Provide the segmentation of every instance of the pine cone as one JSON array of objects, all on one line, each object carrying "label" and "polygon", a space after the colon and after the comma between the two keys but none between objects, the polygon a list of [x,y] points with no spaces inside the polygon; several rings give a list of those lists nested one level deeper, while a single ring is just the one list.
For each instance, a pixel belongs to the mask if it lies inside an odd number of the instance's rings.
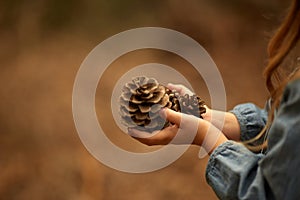
[{"label": "pine cone", "polygon": [[176,111],[192,115],[203,118],[200,115],[206,112],[205,103],[201,98],[195,95],[190,96],[186,94],[183,96],[179,95],[176,91],[172,91],[164,86],[158,83],[154,78],[140,77],[136,77],[130,82],[125,84],[123,91],[120,98],[120,112],[122,119],[123,124],[128,127],[150,132],[168,127],[169,123],[160,117],[159,112],[160,108],[166,107]]}]

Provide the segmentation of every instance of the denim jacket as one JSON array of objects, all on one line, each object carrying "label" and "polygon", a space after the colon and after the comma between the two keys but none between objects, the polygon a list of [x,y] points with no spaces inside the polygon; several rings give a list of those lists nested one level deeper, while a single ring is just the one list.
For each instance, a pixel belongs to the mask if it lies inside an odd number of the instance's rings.
[{"label": "denim jacket", "polygon": [[[287,200],[300,199],[300,80],[296,80],[288,84],[284,92],[282,100],[268,134],[268,151],[264,154],[260,153],[256,154],[250,151],[242,144],[232,141],[228,141],[222,144],[214,150],[209,160],[206,171],[206,178],[208,183],[213,189],[220,199],[256,199],[260,200],[269,199]],[[266,109],[262,110],[252,104],[246,103],[235,107],[232,111],[236,116],[240,124],[241,132],[241,140],[247,140],[259,133],[266,123],[267,114]]]}]

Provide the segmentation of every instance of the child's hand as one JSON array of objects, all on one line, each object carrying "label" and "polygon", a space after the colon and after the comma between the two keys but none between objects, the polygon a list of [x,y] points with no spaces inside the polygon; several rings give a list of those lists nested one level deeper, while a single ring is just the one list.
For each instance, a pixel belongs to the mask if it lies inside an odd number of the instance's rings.
[{"label": "child's hand", "polygon": [[[129,129],[127,133],[134,138],[142,143],[150,146],[155,145],[166,145],[170,143],[175,144],[193,144],[204,147],[207,152],[211,152],[220,144],[226,141],[227,139],[221,131],[212,124],[210,123],[211,113],[211,109],[207,108],[206,112],[202,116],[204,119],[182,113],[176,112],[170,109],[165,108],[160,111],[160,115],[165,119],[174,125],[167,127],[162,130],[151,133],[146,132],[135,129]],[[193,93],[186,87],[182,85],[177,85],[168,83],[167,87],[172,90],[176,90],[180,95],[193,95]]]},{"label": "child's hand", "polygon": [[165,145],[170,143],[175,144],[194,144],[202,147],[210,154],[217,146],[228,140],[223,133],[209,122],[201,119],[194,116],[176,112],[170,109],[163,109],[161,112],[162,117],[174,124],[162,130],[153,132],[152,134],[134,129],[129,129],[128,131],[131,136],[142,143],[150,146],[155,145]]},{"label": "child's hand", "polygon": [[[180,84],[176,84],[168,83],[167,88],[169,88],[171,90],[176,90],[180,95],[184,95],[187,94],[191,96],[194,94],[194,93],[185,86]],[[206,105],[204,106],[206,109],[206,113],[205,113],[201,115],[204,120],[209,121],[211,120],[211,109],[207,106]]]},{"label": "child's hand", "polygon": [[199,120],[201,119],[193,116],[177,112],[170,109],[163,109],[160,113],[162,117],[174,124],[168,127],[167,127],[162,130],[151,133],[140,131],[136,129],[128,129],[129,136],[130,135],[139,141],[147,145],[165,145],[170,143],[175,144],[197,144],[201,145],[201,142],[197,141],[195,135],[197,135]]},{"label": "child's hand", "polygon": [[167,85],[167,89],[168,88],[171,90],[176,90],[180,95],[184,95],[186,94],[190,95],[190,96],[194,94],[194,93],[185,86],[180,84],[176,84],[168,83]]}]

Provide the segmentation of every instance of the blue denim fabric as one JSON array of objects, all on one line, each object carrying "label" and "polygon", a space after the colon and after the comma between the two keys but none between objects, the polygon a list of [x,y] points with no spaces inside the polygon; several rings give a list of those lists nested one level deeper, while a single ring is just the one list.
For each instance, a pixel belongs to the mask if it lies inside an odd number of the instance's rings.
[{"label": "blue denim fabric", "polygon": [[251,103],[247,103],[245,104],[238,105],[231,111],[229,112],[233,113],[236,116],[239,122],[241,131],[241,141],[246,141],[250,139],[255,137],[264,127],[266,125],[268,114],[267,112],[266,105],[265,109],[261,109],[255,105]]},{"label": "blue denim fabric", "polygon": [[[282,101],[268,134],[268,150],[266,154],[254,154],[241,144],[233,141],[227,141],[214,150],[209,160],[206,171],[206,179],[220,199],[267,199],[292,200],[300,199],[300,105],[300,79],[290,83],[285,90]],[[265,122],[265,111],[258,109],[252,104],[244,104],[234,109],[233,113],[235,113],[241,126],[243,138],[248,138],[247,135],[254,134],[261,129],[262,122]]]}]

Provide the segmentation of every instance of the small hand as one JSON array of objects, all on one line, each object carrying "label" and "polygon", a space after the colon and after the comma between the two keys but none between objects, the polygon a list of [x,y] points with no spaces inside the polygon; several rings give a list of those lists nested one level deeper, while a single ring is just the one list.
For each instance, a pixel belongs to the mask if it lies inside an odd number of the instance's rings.
[{"label": "small hand", "polygon": [[132,136],[135,139],[144,144],[149,146],[156,145],[166,145],[170,143],[175,136],[179,129],[176,125],[172,125],[170,126],[163,129],[164,130],[155,131],[151,133],[134,129],[128,129],[128,134]]},{"label": "small hand", "polygon": [[[186,86],[179,84],[168,83],[167,88],[169,88],[171,90],[176,90],[180,95],[184,95],[187,94],[191,96],[195,94],[189,89]],[[205,113],[200,116],[202,116],[204,120],[209,121],[211,120],[211,109],[209,107],[205,105],[204,107],[206,108],[206,112]]]},{"label": "small hand", "polygon": [[160,112],[161,116],[173,124],[170,126],[163,129],[159,131],[155,131],[151,133],[146,132],[135,129],[129,129],[128,131],[131,136],[141,142],[147,145],[165,145],[170,143],[175,144],[196,144],[201,145],[201,142],[197,140],[198,125],[201,119],[194,116],[176,112],[170,109],[165,108]]},{"label": "small hand", "polygon": [[167,85],[167,89],[168,88],[171,90],[176,90],[180,95],[184,95],[186,94],[190,95],[190,96],[194,94],[192,91],[185,86],[180,84],[176,84],[168,83]]},{"label": "small hand", "polygon": [[204,149],[209,153],[213,151],[216,147],[227,140],[227,139],[220,130],[215,127],[209,122],[201,119],[194,116],[181,113],[165,108],[160,113],[165,119],[174,124],[174,125],[167,127],[162,130],[151,133],[140,131],[136,129],[129,129],[127,133],[134,138],[142,143],[150,146],[155,145],[165,145],[170,143],[175,144],[194,144],[199,146],[203,145]]}]

